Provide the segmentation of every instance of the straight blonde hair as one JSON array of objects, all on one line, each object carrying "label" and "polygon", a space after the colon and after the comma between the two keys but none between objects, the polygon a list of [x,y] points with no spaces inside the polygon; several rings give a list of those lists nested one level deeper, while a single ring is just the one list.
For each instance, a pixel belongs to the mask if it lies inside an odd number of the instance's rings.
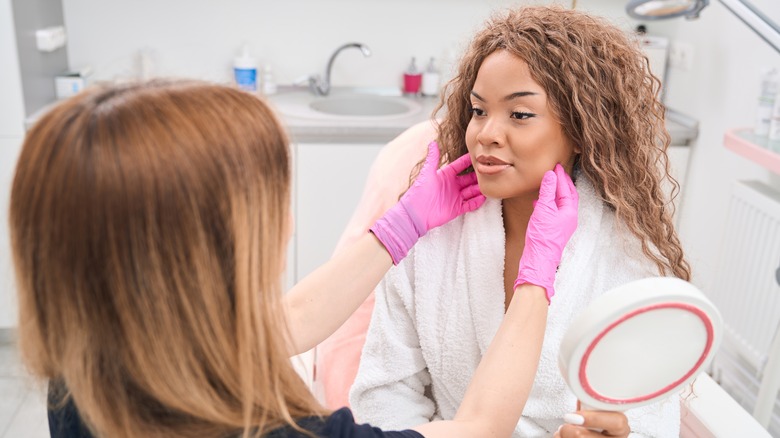
[{"label": "straight blonde hair", "polygon": [[157,82],[91,89],[59,105],[44,116],[28,133],[18,163],[11,193],[10,225],[20,309],[19,337],[23,360],[36,376],[63,381],[84,420],[95,435],[115,437],[258,436],[302,417],[325,414],[291,364],[281,285],[289,227],[290,163],[287,137],[271,110],[257,97],[228,87],[195,82]]}]

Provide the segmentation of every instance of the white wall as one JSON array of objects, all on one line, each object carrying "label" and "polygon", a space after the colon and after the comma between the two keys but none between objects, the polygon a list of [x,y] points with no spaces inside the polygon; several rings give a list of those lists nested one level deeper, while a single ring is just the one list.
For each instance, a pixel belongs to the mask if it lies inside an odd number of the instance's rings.
[{"label": "white wall", "polygon": [[[223,81],[230,80],[230,61],[243,41],[248,41],[259,60],[272,66],[279,83],[289,83],[299,77],[322,70],[331,52],[343,42],[358,41],[370,45],[374,56],[365,59],[356,51],[345,51],[334,66],[333,84],[390,87],[399,85],[400,75],[413,55],[422,67],[431,55],[440,60],[447,50],[458,51],[491,10],[525,2],[506,0],[385,0],[291,0],[279,2],[252,0],[200,1],[170,0],[103,1],[99,0],[63,0],[69,39],[68,53],[72,68],[91,63],[99,80],[132,77],[138,73],[137,53],[147,48],[155,61],[157,74],[194,77]],[[695,61],[692,71],[669,70],[666,105],[700,120],[700,136],[693,148],[681,211],[680,232],[694,271],[694,282],[706,290],[713,272],[724,221],[729,184],[740,177],[762,179],[780,187],[780,178],[723,148],[722,135],[727,128],[752,125],[761,69],[780,65],[780,56],[715,0],[695,22],[679,19],[647,24],[651,32],[694,45]],[[636,23],[624,16],[624,0],[578,0],[578,7],[608,16],[627,28]]]},{"label": "white wall", "polygon": [[687,254],[694,267],[694,283],[706,291],[711,284],[716,264],[726,216],[730,184],[736,179],[754,179],[762,181],[780,190],[780,180],[762,167],[724,148],[723,143],[724,132],[729,128],[753,126],[762,70],[774,66],[780,68],[780,55],[717,1],[713,1],[695,22],[676,19],[650,26],[674,40],[692,44],[695,48],[694,65],[691,71],[671,69],[667,81],[667,106],[694,116],[700,121],[700,135],[692,151],[681,214],[680,231]]},{"label": "white wall", "polygon": [[[278,83],[288,84],[305,75],[323,71],[331,53],[343,43],[354,41],[366,43],[374,54],[366,59],[357,49],[343,52],[334,65],[333,85],[400,87],[400,77],[413,55],[422,69],[432,55],[440,63],[447,52],[458,51],[492,10],[518,3],[559,3],[570,5],[572,1],[450,0],[289,0],[283,1],[235,0],[220,1],[166,0],[107,1],[99,0],[63,0],[69,39],[68,54],[72,68],[91,63],[96,70],[98,79],[111,79],[138,75],[138,51],[148,48],[160,75],[188,76],[221,81],[230,80],[232,60],[244,40],[249,42],[258,61],[272,65]],[[580,0],[579,4],[613,11],[622,16],[623,1],[619,0]]]},{"label": "white wall", "polygon": [[[259,0],[111,0],[62,0],[68,39],[67,49],[71,69],[91,64],[97,80],[131,78],[139,74],[139,52],[145,50],[154,62],[156,75],[192,77],[220,81],[230,81],[232,59],[244,41],[249,42],[260,62],[272,65],[279,84],[287,84],[305,75],[321,72],[333,50],[345,42],[356,41],[368,44],[374,53],[369,59],[354,50],[342,52],[333,69],[333,85],[396,87],[412,56],[416,57],[420,69],[426,65],[429,57],[435,56],[446,77],[448,70],[444,57],[454,59],[473,32],[493,11],[519,3],[558,3],[571,6],[571,0],[383,0],[288,0],[275,2]],[[0,113],[0,227],[6,228],[7,204],[13,170],[23,135],[24,107],[10,0],[0,0]],[[16,325],[16,311],[7,231],[0,234],[0,329]],[[578,6],[615,18],[630,27],[630,20],[623,14],[623,0],[578,0]]]},{"label": "white wall", "polygon": [[13,172],[24,132],[24,107],[20,74],[10,0],[0,0],[0,65],[4,66],[0,70],[0,330],[16,326],[16,307],[7,224],[7,209]]}]

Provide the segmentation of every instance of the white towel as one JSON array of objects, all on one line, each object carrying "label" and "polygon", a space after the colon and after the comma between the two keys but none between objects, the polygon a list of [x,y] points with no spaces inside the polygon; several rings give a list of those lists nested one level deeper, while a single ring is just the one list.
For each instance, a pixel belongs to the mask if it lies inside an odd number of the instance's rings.
[{"label": "white towel", "polygon": [[[358,420],[389,430],[407,428],[437,419],[453,418],[481,358],[498,329],[504,314],[505,296],[503,278],[505,239],[500,200],[488,200],[482,208],[431,231],[418,242],[406,259],[388,273],[376,291],[376,302],[357,377],[350,394],[350,402]],[[637,279],[659,274],[654,264],[642,254],[639,241],[628,231],[617,225],[612,211],[600,200],[591,184],[581,174],[576,185],[580,198],[578,227],[565,249],[555,283],[556,292],[549,310],[546,332],[534,385],[514,437],[550,437],[562,422],[563,415],[576,409],[576,398],[569,390],[559,372],[557,361],[561,340],[571,320],[594,299],[609,289]],[[675,437],[679,436],[679,401],[676,395],[671,400],[626,412],[634,436]]]}]

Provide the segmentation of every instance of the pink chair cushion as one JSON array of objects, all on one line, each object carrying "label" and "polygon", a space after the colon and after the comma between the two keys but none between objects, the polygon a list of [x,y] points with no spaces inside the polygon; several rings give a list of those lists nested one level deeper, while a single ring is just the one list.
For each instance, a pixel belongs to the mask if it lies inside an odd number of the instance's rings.
[{"label": "pink chair cushion", "polygon": [[[436,138],[436,129],[433,121],[426,121],[411,127],[383,147],[371,167],[362,196],[336,247],[335,253],[349,245],[365,233],[372,224],[386,211],[396,203],[400,196],[408,187],[410,174],[415,165],[425,157],[428,143]],[[332,335],[317,347],[315,379],[314,384],[327,408],[336,409],[349,405],[348,394],[357,373],[361,354],[374,305],[373,292],[349,319]]]}]

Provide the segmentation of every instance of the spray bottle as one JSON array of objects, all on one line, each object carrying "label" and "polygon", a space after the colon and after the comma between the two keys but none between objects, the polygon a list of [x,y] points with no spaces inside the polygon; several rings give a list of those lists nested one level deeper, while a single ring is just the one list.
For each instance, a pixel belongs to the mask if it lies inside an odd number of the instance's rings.
[{"label": "spray bottle", "polygon": [[258,77],[257,72],[257,62],[250,54],[248,44],[243,44],[240,56],[237,56],[234,60],[233,66],[236,85],[243,90],[253,92],[257,91],[257,81]]},{"label": "spray bottle", "polygon": [[767,137],[770,132],[770,126],[772,118],[774,105],[776,97],[780,88],[780,77],[776,68],[772,68],[765,73],[762,77],[761,86],[761,92],[759,96],[756,114],[756,123],[754,129],[755,136],[760,137]]}]

